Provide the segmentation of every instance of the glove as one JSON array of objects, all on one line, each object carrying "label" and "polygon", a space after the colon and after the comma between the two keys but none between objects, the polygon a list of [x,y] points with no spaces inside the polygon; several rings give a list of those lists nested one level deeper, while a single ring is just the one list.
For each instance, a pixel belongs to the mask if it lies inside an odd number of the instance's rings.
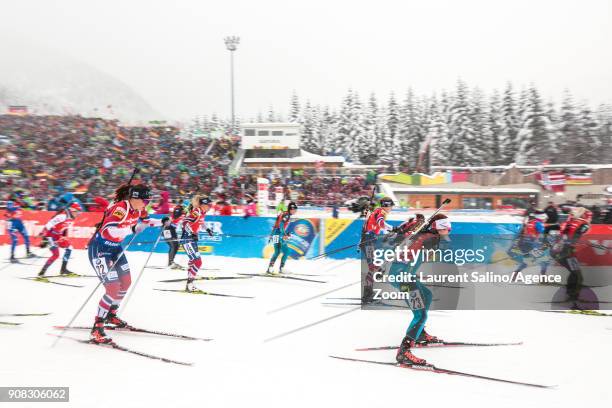
[{"label": "glove", "polygon": [[197,243],[199,239],[199,237],[197,233],[193,233],[189,235],[189,239]]},{"label": "glove", "polygon": [[44,248],[48,246],[49,242],[48,243],[48,238],[45,236],[43,236],[40,243],[39,247],[42,248]]},{"label": "glove", "polygon": [[161,222],[164,227],[166,227],[170,225],[170,218],[166,216],[161,219]]},{"label": "glove", "polygon": [[208,228],[207,227],[205,231],[209,234],[208,235],[212,237],[213,236],[213,232],[212,229]]},{"label": "glove", "polygon": [[140,222],[133,227],[133,232],[136,234],[138,234],[145,230],[149,225],[143,222]]}]

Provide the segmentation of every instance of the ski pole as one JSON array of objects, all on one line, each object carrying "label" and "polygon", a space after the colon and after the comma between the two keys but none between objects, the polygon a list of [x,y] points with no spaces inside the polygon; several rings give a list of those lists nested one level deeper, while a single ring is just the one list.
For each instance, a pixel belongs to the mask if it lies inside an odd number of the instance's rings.
[{"label": "ski pole", "polygon": [[139,282],[143,274],[143,272],[163,234],[163,226],[152,248],[149,252],[147,257],[139,273],[135,282],[131,287],[131,289],[128,293],[125,299],[121,304],[121,308],[122,312],[125,312],[125,309],[131,297],[131,296]]},{"label": "ski pole", "polygon": [[[77,311],[70,321],[62,330],[59,334],[54,342],[53,341],[52,348],[56,345],[63,336],[67,328],[71,326],[99,287],[102,283],[101,279],[96,286],[81,306]],[[90,243],[92,241],[102,225],[106,217],[106,209],[103,214],[102,220],[97,224],[96,229],[89,241]],[[121,258],[137,236],[135,233],[127,244],[123,249],[117,259]],[[133,180],[136,174],[140,172],[140,168],[136,167],[135,166],[130,177],[127,184],[129,186]],[[110,270],[116,267],[114,264]]]},{"label": "ski pole", "polygon": [[[52,348],[56,345],[63,336],[66,330],[71,327],[74,322],[78,316],[95,293],[102,283],[101,279],[89,295],[76,312],[67,325],[64,326],[62,330],[59,334],[54,342],[53,341]],[[134,240],[137,234],[134,234],[130,240],[127,244],[116,259],[120,259],[124,254],[130,246]],[[116,267],[116,262],[109,270],[109,272]]]},{"label": "ski pole", "polygon": [[[268,236],[266,235],[253,235],[233,234],[218,234],[211,236],[213,237],[248,238],[264,238]],[[153,244],[158,241],[141,241],[143,242],[137,242],[133,244],[135,245],[144,245]],[[164,239],[161,241],[166,242],[180,242],[184,240],[180,238],[175,238],[177,239]],[[199,242],[209,242],[204,240],[203,240]]]}]

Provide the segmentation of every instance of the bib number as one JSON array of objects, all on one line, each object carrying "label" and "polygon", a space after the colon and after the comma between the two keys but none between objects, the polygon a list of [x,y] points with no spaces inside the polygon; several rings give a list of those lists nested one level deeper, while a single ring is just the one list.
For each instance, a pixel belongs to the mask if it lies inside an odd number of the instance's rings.
[{"label": "bib number", "polygon": [[167,229],[166,228],[163,232],[163,237],[166,239],[171,239],[172,237],[171,231]]},{"label": "bib number", "polygon": [[280,240],[280,236],[278,235],[273,235],[272,238],[272,244],[278,244]]},{"label": "bib number", "polygon": [[94,265],[97,275],[104,279],[108,273],[108,267],[106,263],[104,258],[95,258],[94,261]]},{"label": "bib number", "polygon": [[417,289],[409,292],[409,296],[408,303],[411,310],[421,310],[425,308],[425,304],[422,298],[420,290]]}]

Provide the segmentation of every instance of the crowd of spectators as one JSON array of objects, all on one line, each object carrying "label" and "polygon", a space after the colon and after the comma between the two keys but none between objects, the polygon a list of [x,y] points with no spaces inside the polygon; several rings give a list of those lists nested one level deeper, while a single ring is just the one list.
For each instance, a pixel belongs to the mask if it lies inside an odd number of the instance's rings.
[{"label": "crowd of spectators", "polygon": [[[0,135],[6,136],[0,144],[0,199],[5,199],[16,190],[22,191],[22,195],[32,208],[50,208],[54,198],[70,191],[83,202],[102,208],[105,200],[110,200],[116,187],[127,180],[136,165],[140,170],[137,179],[150,185],[158,193],[165,191],[173,201],[194,192],[213,196],[222,208],[229,205],[244,204],[249,196],[255,196],[257,175],[229,175],[228,170],[238,147],[238,140],[234,138],[211,139],[203,138],[188,139],[179,137],[180,129],[172,126],[127,127],[114,120],[76,116],[26,116],[0,115]],[[356,195],[369,194],[368,180],[361,176],[321,177],[305,176],[299,169],[282,176],[275,171],[270,174],[272,193],[275,186],[283,186],[285,197],[304,205],[337,205]]]}]

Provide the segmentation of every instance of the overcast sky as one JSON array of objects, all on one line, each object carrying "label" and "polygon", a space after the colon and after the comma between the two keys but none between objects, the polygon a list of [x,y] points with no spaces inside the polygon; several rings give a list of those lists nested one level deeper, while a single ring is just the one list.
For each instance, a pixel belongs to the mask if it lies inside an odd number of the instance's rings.
[{"label": "overcast sky", "polygon": [[612,101],[612,0],[479,0],[401,0],[395,1],[293,0],[195,1],[122,0],[90,1],[76,0],[2,1],[0,33],[27,37],[45,46],[54,48],[117,77],[137,91],[158,111],[169,118],[180,119],[215,112],[223,116],[229,115],[229,54],[222,41],[225,35],[238,35],[242,40],[236,55],[237,114],[248,117],[267,110],[270,104],[285,113],[292,90],[315,103],[337,105],[349,86],[366,96],[373,91],[386,98],[391,89],[403,94],[410,85],[419,94],[451,88],[459,77],[486,90],[502,88],[508,79],[518,85],[534,83],[541,89],[544,97],[558,99],[565,87],[594,104]]}]

